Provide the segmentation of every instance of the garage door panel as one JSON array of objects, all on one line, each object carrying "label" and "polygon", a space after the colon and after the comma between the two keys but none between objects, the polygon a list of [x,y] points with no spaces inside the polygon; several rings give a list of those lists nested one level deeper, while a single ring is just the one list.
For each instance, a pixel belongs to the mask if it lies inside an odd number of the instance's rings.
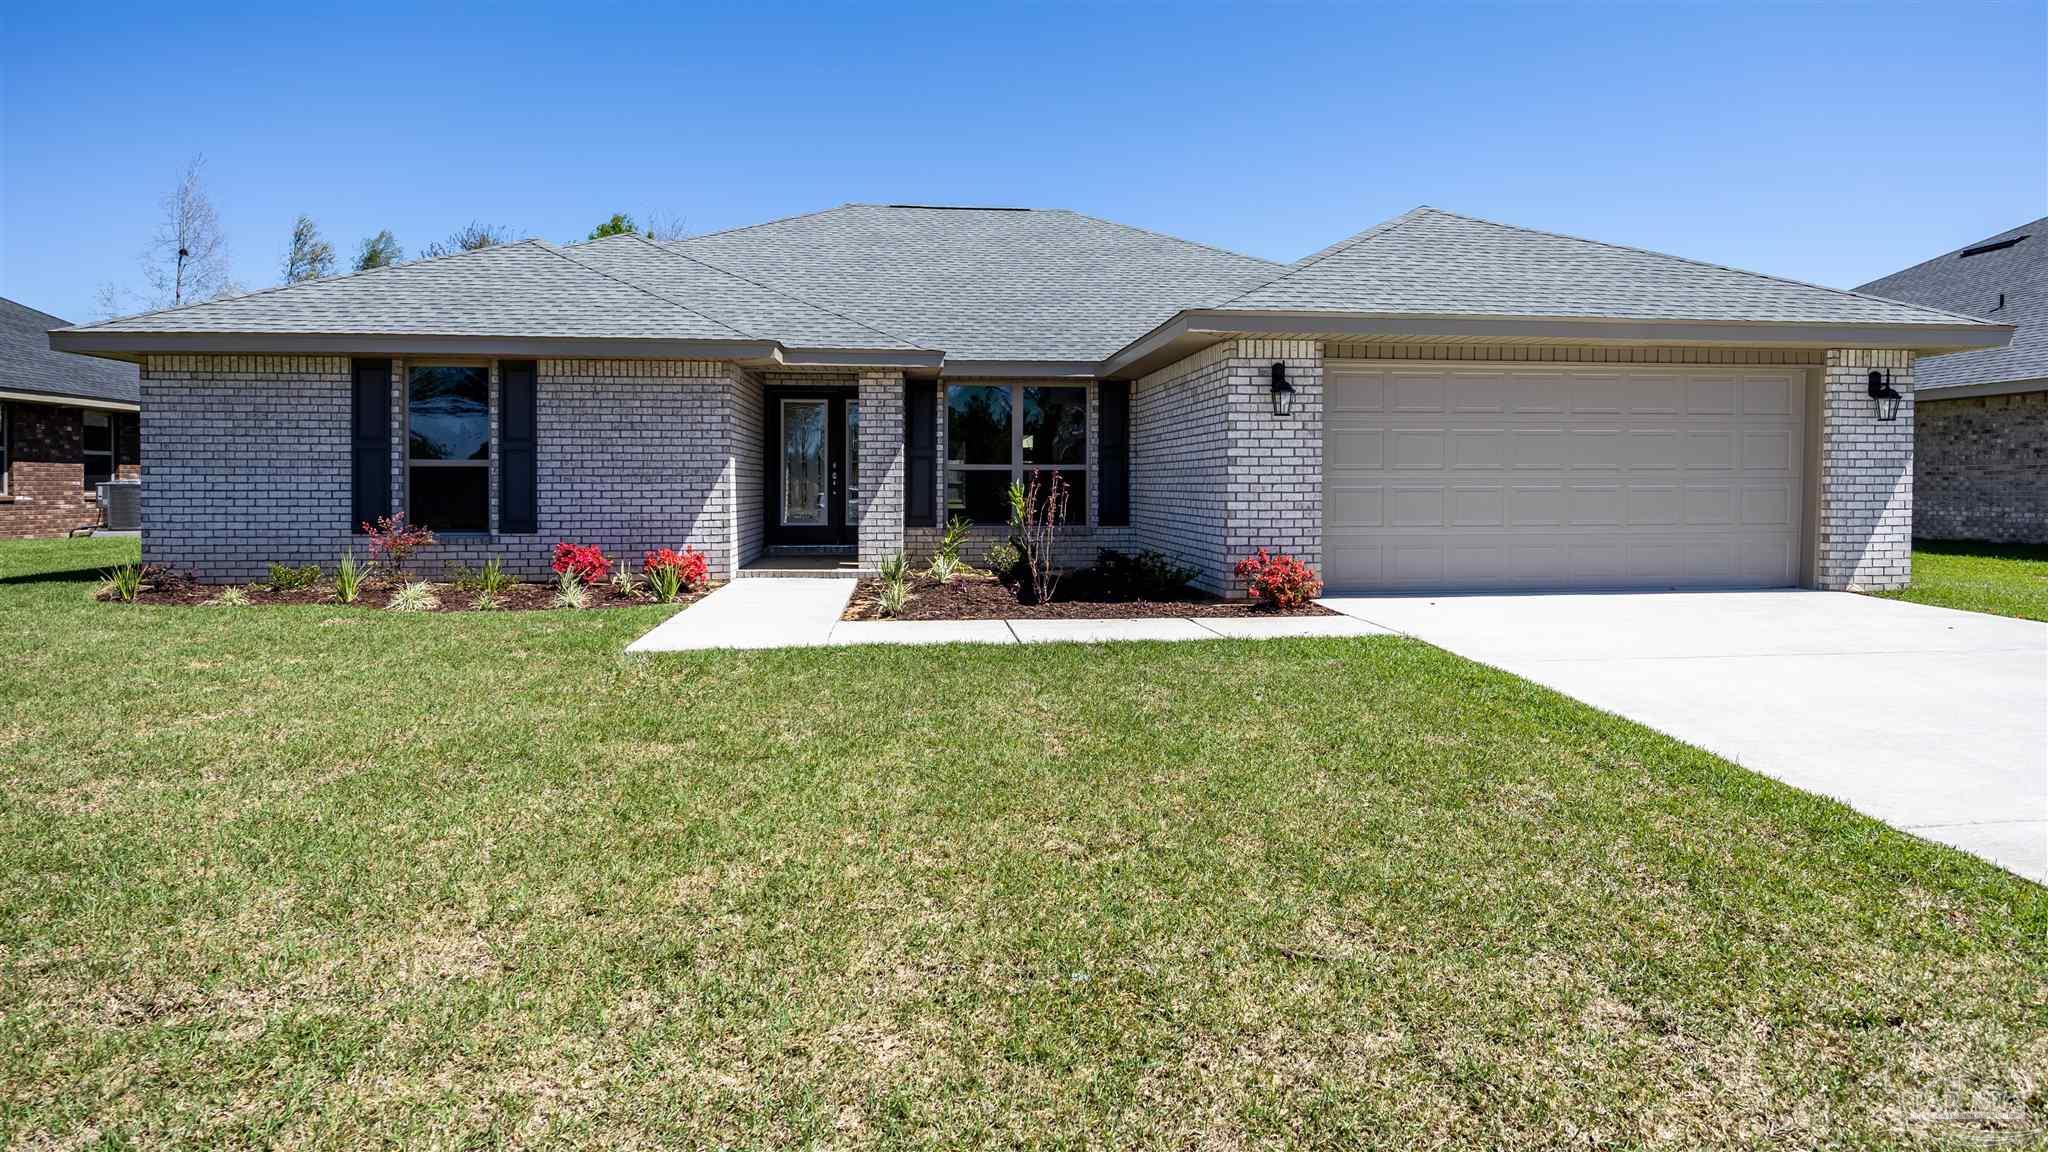
[{"label": "garage door panel", "polygon": [[[1800,370],[1582,370],[1533,368],[1333,372],[1331,408],[1368,414],[1325,424],[1325,584],[1333,591],[1780,586],[1797,579],[1802,506],[1804,376]],[[1383,413],[1364,409],[1385,400]]]},{"label": "garage door panel", "polygon": [[1325,402],[1326,420],[1339,420],[1353,413],[1377,415],[1385,409],[1386,373],[1382,370],[1359,371],[1355,370],[1336,370],[1327,374],[1325,384]]}]

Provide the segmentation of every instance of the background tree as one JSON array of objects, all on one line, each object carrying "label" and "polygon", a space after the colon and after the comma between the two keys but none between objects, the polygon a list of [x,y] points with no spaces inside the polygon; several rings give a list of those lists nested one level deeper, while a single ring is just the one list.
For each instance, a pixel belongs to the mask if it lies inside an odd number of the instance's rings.
[{"label": "background tree", "polygon": [[361,241],[354,267],[355,272],[393,265],[403,260],[403,251],[391,232],[385,229]]},{"label": "background tree", "polygon": [[444,241],[430,243],[421,253],[421,258],[431,258],[466,251],[474,251],[508,242],[511,238],[509,230],[498,225],[483,225],[473,222],[453,233]]},{"label": "background tree", "polygon": [[587,238],[593,240],[616,235],[637,233],[639,229],[631,214],[613,213],[610,218],[591,230]]},{"label": "background tree", "polygon": [[667,212],[653,212],[648,214],[643,233],[648,237],[658,242],[680,240],[687,236],[684,226],[684,217],[678,214]]},{"label": "background tree", "polygon": [[227,243],[217,213],[202,183],[204,156],[196,156],[188,163],[175,188],[160,201],[164,216],[141,259],[144,277],[155,291],[154,307],[169,307],[236,294],[240,289],[229,276]]},{"label": "background tree", "polygon": [[319,234],[315,223],[309,215],[301,214],[296,218],[282,272],[285,283],[297,283],[324,278],[333,274],[335,261],[333,249]]}]

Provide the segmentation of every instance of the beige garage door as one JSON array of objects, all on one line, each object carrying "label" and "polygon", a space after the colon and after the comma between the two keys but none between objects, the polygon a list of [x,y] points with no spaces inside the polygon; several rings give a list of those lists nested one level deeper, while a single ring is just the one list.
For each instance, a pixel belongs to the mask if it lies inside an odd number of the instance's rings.
[{"label": "beige garage door", "polygon": [[1786,586],[1798,582],[1801,539],[1804,374],[1796,369],[1742,368],[1687,369],[1374,366],[1334,362],[1325,370],[1324,557],[1326,585],[1333,593],[1470,589],[1622,589]]}]

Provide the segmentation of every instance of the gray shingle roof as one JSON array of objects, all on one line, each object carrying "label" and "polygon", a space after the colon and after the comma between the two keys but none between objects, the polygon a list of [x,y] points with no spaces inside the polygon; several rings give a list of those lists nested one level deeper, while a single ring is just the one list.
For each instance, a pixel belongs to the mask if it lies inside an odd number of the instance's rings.
[{"label": "gray shingle roof", "polygon": [[0,297],[0,391],[135,404],[140,402],[139,372],[135,366],[51,349],[47,337],[48,331],[67,326],[66,320]]},{"label": "gray shingle roof", "polygon": [[790,347],[905,349],[913,344],[868,325],[825,310],[784,293],[721,270],[633,233],[567,246],[563,252],[592,267],[688,305],[694,311],[755,337],[778,340]]},{"label": "gray shingle roof", "polygon": [[[1916,363],[1916,381],[1923,388],[1951,387],[2048,378],[2048,217],[2043,217],[1861,286],[1857,291],[2018,325],[2008,346],[1927,358]],[[1962,252],[2019,238],[2026,237],[2017,244],[1965,257]],[[1997,307],[2002,293],[2006,303]]]},{"label": "gray shingle roof", "polygon": [[745,340],[750,336],[572,257],[543,242],[530,240],[299,284],[86,326],[92,331],[170,333],[316,333],[424,335],[507,335],[631,339]]},{"label": "gray shingle roof", "polygon": [[1646,251],[1505,225],[1421,206],[1301,261],[1276,280],[1232,298],[1222,306],[1229,309],[1478,316],[1549,316],[1623,320],[1669,320],[1854,324],[1918,324],[1967,322],[1918,307]]},{"label": "gray shingle roof", "polygon": [[1286,266],[1062,210],[949,208],[877,205],[849,206],[676,241],[677,250],[963,360],[1096,360],[1108,355],[1183,309],[1217,303],[1280,275]]}]

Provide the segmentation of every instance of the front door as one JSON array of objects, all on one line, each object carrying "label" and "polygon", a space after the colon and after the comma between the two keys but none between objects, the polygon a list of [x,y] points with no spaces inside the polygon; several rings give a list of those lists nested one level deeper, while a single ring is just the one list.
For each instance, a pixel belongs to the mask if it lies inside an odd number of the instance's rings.
[{"label": "front door", "polygon": [[770,545],[853,545],[859,516],[858,436],[859,406],[856,393],[849,389],[774,390],[767,395],[768,416],[765,489],[767,500],[767,540]]}]

